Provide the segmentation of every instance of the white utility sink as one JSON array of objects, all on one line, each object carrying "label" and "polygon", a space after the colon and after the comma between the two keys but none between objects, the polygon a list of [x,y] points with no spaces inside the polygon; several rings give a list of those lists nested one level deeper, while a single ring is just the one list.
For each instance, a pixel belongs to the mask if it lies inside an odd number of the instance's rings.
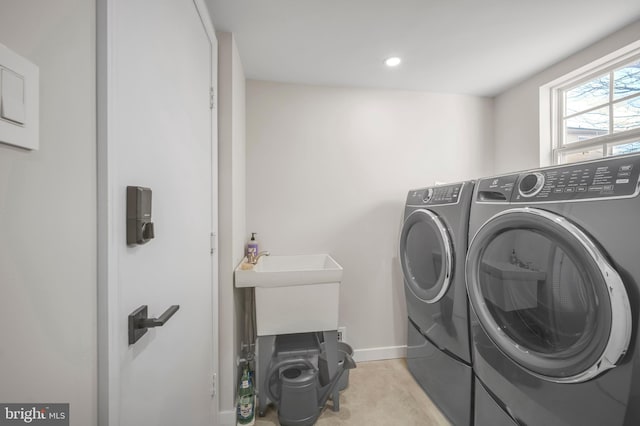
[{"label": "white utility sink", "polygon": [[253,268],[244,270],[239,266],[235,272],[235,287],[274,287],[341,282],[343,269],[329,254],[313,254],[315,255],[262,256]]},{"label": "white utility sink", "polygon": [[255,287],[257,332],[258,336],[333,330],[337,329],[338,323],[339,286],[342,278],[343,268],[328,254],[317,254],[313,255],[263,256],[251,269],[242,269],[246,259],[235,269],[235,287]]}]

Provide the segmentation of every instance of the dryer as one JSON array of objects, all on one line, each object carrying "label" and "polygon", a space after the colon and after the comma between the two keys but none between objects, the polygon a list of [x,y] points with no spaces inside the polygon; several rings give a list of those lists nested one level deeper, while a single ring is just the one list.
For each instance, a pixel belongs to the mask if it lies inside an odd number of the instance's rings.
[{"label": "dryer", "polygon": [[472,312],[470,317],[475,378],[475,426],[509,425],[586,426],[640,425],[640,342],[637,337],[640,282],[640,203],[639,191],[640,155],[633,155],[547,168],[481,179],[477,183],[471,208],[466,273],[467,286]]},{"label": "dryer", "polygon": [[468,324],[468,306],[464,278],[464,256],[467,245],[468,217],[474,184],[470,181],[409,191],[405,208],[403,226],[400,235],[399,256],[403,274],[408,316],[408,337],[407,364],[415,379],[446,416],[456,425],[469,425],[471,421],[471,400],[472,376]]}]

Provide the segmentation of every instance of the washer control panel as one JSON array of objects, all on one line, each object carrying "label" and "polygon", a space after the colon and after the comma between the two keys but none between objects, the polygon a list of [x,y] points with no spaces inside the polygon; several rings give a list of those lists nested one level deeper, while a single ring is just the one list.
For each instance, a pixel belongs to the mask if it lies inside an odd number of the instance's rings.
[{"label": "washer control panel", "polygon": [[454,204],[458,202],[463,183],[458,183],[460,184],[447,185],[418,189],[409,191],[407,199],[407,205],[431,205]]},{"label": "washer control panel", "polygon": [[615,158],[609,158],[600,160],[550,168],[491,178],[481,180],[478,184],[478,201],[489,202],[508,201],[517,203],[536,202],[548,202],[623,197],[629,197],[637,194],[640,175],[640,155],[634,155]]}]

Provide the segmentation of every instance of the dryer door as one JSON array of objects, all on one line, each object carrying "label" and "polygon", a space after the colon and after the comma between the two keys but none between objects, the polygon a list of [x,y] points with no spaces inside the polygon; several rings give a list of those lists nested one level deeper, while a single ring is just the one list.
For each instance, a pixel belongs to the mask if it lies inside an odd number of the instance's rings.
[{"label": "dryer door", "polygon": [[446,293],[451,282],[453,259],[453,251],[450,237],[444,222],[434,213],[425,209],[417,209],[406,218],[401,232],[400,243],[400,258],[405,281],[413,294],[420,299],[428,303],[434,303],[440,300]]},{"label": "dryer door", "polygon": [[471,304],[484,331],[504,354],[535,376],[558,383],[573,383],[585,381],[614,366],[626,351],[631,335],[631,313],[627,294],[621,279],[599,248],[584,232],[566,219],[553,213],[535,208],[514,208],[494,216],[481,227],[471,242],[467,256],[466,269],[467,287]]}]

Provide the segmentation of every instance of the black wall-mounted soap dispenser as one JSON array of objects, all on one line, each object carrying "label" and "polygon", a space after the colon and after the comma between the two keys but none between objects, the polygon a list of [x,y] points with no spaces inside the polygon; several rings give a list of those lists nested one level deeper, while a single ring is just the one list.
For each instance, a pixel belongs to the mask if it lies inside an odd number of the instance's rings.
[{"label": "black wall-mounted soap dispenser", "polygon": [[127,218],[126,223],[127,245],[135,245],[147,243],[150,239],[154,238],[154,225],[151,221],[152,193],[151,189],[137,186],[127,186]]}]

